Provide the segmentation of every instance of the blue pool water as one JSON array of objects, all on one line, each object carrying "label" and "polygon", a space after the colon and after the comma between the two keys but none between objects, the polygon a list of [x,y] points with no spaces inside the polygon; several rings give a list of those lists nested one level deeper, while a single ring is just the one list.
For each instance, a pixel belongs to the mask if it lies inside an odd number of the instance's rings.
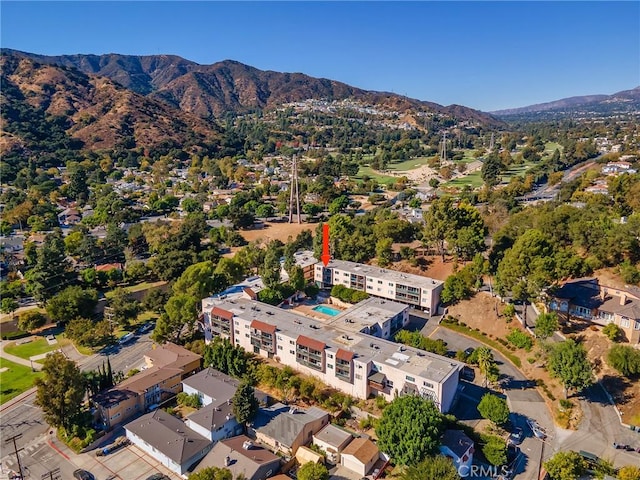
[{"label": "blue pool water", "polygon": [[319,305],[315,307],[312,310],[331,316],[335,316],[341,313],[341,311],[324,305]]}]

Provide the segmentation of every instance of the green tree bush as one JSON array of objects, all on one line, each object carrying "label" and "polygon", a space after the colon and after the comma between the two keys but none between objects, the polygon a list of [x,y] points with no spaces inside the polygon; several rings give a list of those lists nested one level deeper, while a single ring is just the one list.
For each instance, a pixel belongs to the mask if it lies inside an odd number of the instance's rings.
[{"label": "green tree bush", "polygon": [[509,418],[510,411],[508,406],[506,400],[490,393],[484,395],[479,403],[477,408],[482,417],[489,420],[499,426],[506,424]]}]

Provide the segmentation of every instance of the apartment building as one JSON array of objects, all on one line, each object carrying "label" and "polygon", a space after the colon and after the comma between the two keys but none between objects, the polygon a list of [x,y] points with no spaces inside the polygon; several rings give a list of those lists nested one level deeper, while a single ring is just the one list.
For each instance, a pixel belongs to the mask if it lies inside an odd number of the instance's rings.
[{"label": "apartment building", "polygon": [[145,354],[145,360],[148,368],[132,376],[115,386],[92,397],[92,403],[95,407],[100,422],[108,429],[133,417],[153,409],[161,402],[170,398],[182,391],[182,380],[200,368],[201,356],[172,343],[166,343],[151,350]]},{"label": "apartment building", "polygon": [[[380,395],[391,401],[396,395],[415,394],[432,399],[443,412],[451,407],[458,384],[459,373],[463,365],[454,360],[389,341],[393,328],[403,325],[408,319],[408,306],[381,299],[368,299],[371,315],[366,315],[367,305],[359,305],[329,320],[312,319],[289,310],[285,310],[245,298],[238,297],[214,302],[210,299],[202,300],[205,314],[205,328],[212,334],[228,338],[234,343],[255,354],[270,358],[310,375],[339,390],[358,398],[367,398],[371,395]],[[381,311],[387,308],[387,321]]]},{"label": "apartment building", "polygon": [[547,304],[549,310],[556,312],[563,318],[578,317],[600,325],[614,323],[620,327],[624,333],[625,339],[632,345],[640,345],[640,290],[636,287],[630,287],[623,289],[601,285],[598,278],[584,278],[568,281],[548,293],[549,298]]},{"label": "apartment building", "polygon": [[444,282],[419,275],[404,273],[378,267],[340,260],[331,260],[326,266],[321,262],[316,263],[314,279],[321,288],[326,288],[339,284],[349,288],[366,292],[370,295],[387,299],[417,307],[430,314],[436,314],[440,301],[440,295],[443,288]]}]

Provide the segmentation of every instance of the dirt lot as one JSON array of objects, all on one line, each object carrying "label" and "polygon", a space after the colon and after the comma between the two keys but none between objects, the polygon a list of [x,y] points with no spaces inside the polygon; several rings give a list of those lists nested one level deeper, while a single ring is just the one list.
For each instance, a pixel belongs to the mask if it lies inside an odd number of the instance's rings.
[{"label": "dirt lot", "polygon": [[255,240],[260,240],[266,243],[276,239],[286,243],[289,236],[294,237],[294,238],[301,232],[305,230],[310,230],[313,232],[318,225],[306,223],[301,224],[293,223],[279,223],[265,222],[265,228],[252,230],[243,230],[239,232],[249,243]]}]

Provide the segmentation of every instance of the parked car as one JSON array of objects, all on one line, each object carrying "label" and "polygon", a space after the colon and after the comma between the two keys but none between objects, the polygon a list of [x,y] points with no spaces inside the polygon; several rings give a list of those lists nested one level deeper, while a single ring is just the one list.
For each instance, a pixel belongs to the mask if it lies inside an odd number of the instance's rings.
[{"label": "parked car", "polygon": [[154,323],[152,322],[148,322],[140,327],[138,331],[140,333],[145,333],[154,328]]},{"label": "parked car", "polygon": [[78,480],[95,480],[95,477],[89,472],[85,470],[81,469],[76,469],[73,473],[74,478]]},{"label": "parked car", "polygon": [[466,366],[464,366],[460,373],[460,378],[461,378],[470,382],[474,380],[475,376],[475,372],[473,368]]},{"label": "parked car", "polygon": [[546,433],[542,427],[538,425],[536,421],[531,419],[527,419],[526,421],[528,426],[529,426],[533,433],[536,437],[544,440],[547,436]]},{"label": "parked car", "polygon": [[522,443],[524,436],[523,429],[519,427],[515,427],[509,436],[508,441],[510,443],[514,445],[518,445]]},{"label": "parked car", "polygon": [[97,456],[104,456],[130,444],[130,440],[124,436],[120,436],[112,443],[103,448],[98,450],[96,453]]},{"label": "parked car", "polygon": [[161,473],[156,473],[146,478],[146,480],[172,480],[168,476]]},{"label": "parked car", "polygon": [[471,355],[475,350],[474,348],[470,347],[466,349],[465,348],[464,353],[467,357]]}]

